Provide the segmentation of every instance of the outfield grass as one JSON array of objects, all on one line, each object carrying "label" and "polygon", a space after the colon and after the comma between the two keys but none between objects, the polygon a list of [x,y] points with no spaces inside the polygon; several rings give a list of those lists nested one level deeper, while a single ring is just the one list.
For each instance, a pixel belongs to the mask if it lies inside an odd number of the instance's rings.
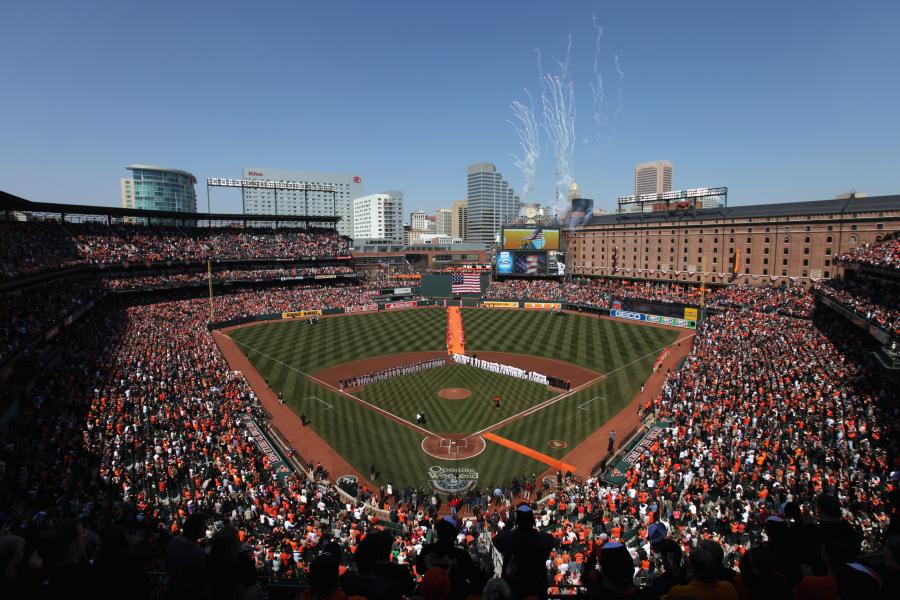
[{"label": "outfield grass", "polygon": [[[455,462],[432,458],[421,451],[421,435],[307,379],[306,375],[349,361],[394,353],[445,349],[446,313],[441,309],[420,309],[321,319],[314,327],[302,321],[284,321],[235,330],[229,333],[274,390],[283,392],[286,403],[298,414],[305,413],[311,420],[311,427],[365,476],[373,462],[382,474],[378,481],[401,485],[426,485],[429,465],[453,466]],[[615,414],[631,400],[648,375],[658,350],[677,339],[679,332],[584,316],[467,308],[463,312],[467,350],[513,352],[563,360],[610,375],[607,379],[495,432],[558,459]],[[428,429],[442,433],[466,433],[479,430],[553,395],[542,386],[469,367],[453,365],[374,384],[361,391],[358,396],[410,421],[424,408],[429,418]],[[545,471],[545,464],[490,442],[482,454],[458,464],[477,469],[482,486],[506,483],[512,476]],[[474,393],[468,400],[442,400],[435,393],[444,387],[466,387]],[[549,439],[564,439],[569,448],[558,450],[546,446]],[[503,397],[502,413],[498,416],[491,399],[496,392]]]},{"label": "outfield grass", "polygon": [[479,309],[462,309],[467,351],[492,351],[515,352],[560,360],[605,373],[648,354],[658,351],[675,340],[679,332],[658,328],[631,324],[621,321],[568,314],[558,315],[543,311]]},{"label": "outfield grass", "polygon": [[[357,396],[406,420],[414,422],[416,413],[425,411],[428,422],[425,428],[435,433],[471,433],[485,428],[554,396],[547,386],[467,366],[454,364],[380,382],[365,387]],[[473,395],[463,400],[449,400],[438,397],[436,392],[445,388],[467,388]],[[496,410],[493,398],[497,394],[502,395],[501,410]]]}]

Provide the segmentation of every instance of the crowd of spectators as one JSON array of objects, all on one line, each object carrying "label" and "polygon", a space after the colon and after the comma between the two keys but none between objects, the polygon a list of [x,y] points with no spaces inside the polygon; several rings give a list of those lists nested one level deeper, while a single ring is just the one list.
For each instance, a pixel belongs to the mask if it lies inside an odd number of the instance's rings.
[{"label": "crowd of spectators", "polygon": [[[898,532],[890,529],[900,477],[900,407],[892,385],[866,363],[867,345],[845,321],[788,317],[777,312],[809,317],[808,293],[795,288],[752,290],[741,287],[715,293],[721,311],[702,322],[684,367],[670,374],[657,397],[640,408],[666,425],[661,436],[625,470],[620,486],[594,479],[558,488],[546,503],[516,510],[514,499],[539,488],[537,477],[514,479],[510,489],[478,490],[450,499],[457,520],[443,521],[433,541],[440,500],[424,490],[356,489],[358,499],[388,510],[383,521],[321,479],[322,469],[279,477],[241,421],[249,417],[264,425],[267,417],[241,374],[230,370],[205,327],[209,308],[206,298],[171,300],[151,295],[134,304],[112,297],[59,334],[60,359],[37,379],[13,428],[4,431],[0,456],[0,550],[19,545],[2,566],[5,586],[25,597],[49,597],[91,588],[101,597],[120,595],[124,580],[135,597],[149,596],[148,570],[166,570],[170,591],[224,597],[253,592],[258,573],[294,580],[308,577],[315,593],[343,588],[346,593],[386,599],[414,593],[410,564],[423,579],[417,593],[425,597],[440,578],[430,555],[471,566],[463,582],[452,569],[443,597],[524,595],[519,578],[585,586],[594,597],[635,597],[634,572],[648,597],[700,597],[712,591],[733,598],[804,597],[816,584],[830,585],[847,597],[849,580],[875,598],[897,588]],[[267,287],[216,296],[215,320],[267,313],[368,304],[376,286]],[[569,301],[607,307],[616,294],[593,282],[512,281],[491,289],[497,298]],[[484,533],[496,534],[497,547],[507,558],[503,573],[513,590],[497,579],[485,586],[488,551]],[[878,564],[880,583],[857,561],[860,552],[879,550],[888,539],[887,568]],[[316,571],[332,556],[335,571],[353,560],[357,568],[338,582],[323,584]],[[640,286],[628,286],[638,300],[673,298],[655,286],[641,296]],[[519,553],[520,543],[545,554],[540,567],[522,568],[535,556]],[[32,307],[19,305],[3,312],[28,314]],[[831,578],[830,583],[810,580],[806,574]],[[32,325],[6,324],[7,333]],[[85,289],[71,303],[92,297]]]},{"label": "crowd of spectators", "polygon": [[59,323],[86,304],[99,298],[103,293],[101,285],[93,278],[81,278],[67,281],[65,285],[54,282],[41,284],[22,289],[0,294],[0,364],[27,342],[43,334],[54,325]]},{"label": "crowd of spectators", "polygon": [[[900,480],[900,403],[883,373],[865,365],[866,342],[845,320],[815,322],[753,311],[729,311],[709,317],[701,326],[685,366],[668,377],[659,396],[641,408],[666,424],[662,435],[627,468],[622,486],[593,480],[567,488],[544,511],[546,523],[570,556],[589,552],[606,541],[624,543],[646,582],[686,582],[683,570],[675,577],[664,565],[668,551],[685,556],[709,540],[718,544],[717,568],[743,572],[759,547],[776,555],[780,563],[769,567],[784,588],[779,597],[791,597],[791,591],[802,583],[803,572],[826,577],[856,561],[861,552],[879,551],[889,534],[897,536],[898,484]],[[823,546],[835,564],[825,565],[820,552]],[[665,538],[667,551],[657,545]],[[898,571],[893,572],[895,591]]]},{"label": "crowd of spectators", "polygon": [[900,337],[900,289],[896,286],[880,281],[876,282],[859,278],[849,279],[833,279],[817,282],[814,289],[818,292],[830,298],[885,330]]},{"label": "crowd of spectators", "polygon": [[[616,280],[589,279],[566,281],[538,279],[533,280],[519,279],[492,282],[484,297],[499,299],[548,301],[564,301],[610,309],[612,299],[665,303],[673,303],[699,306],[701,299],[700,287],[675,283],[637,282],[624,282]],[[803,286],[781,287],[757,286],[742,284],[705,290],[705,304],[712,308],[749,308],[765,312],[775,311],[783,314],[800,317],[809,317],[814,309],[813,296]]]},{"label": "crowd of spectators", "polygon": [[[198,271],[191,273],[158,273],[148,274],[140,272],[117,273],[105,275],[103,279],[105,287],[112,290],[150,289],[208,282],[208,276],[206,271]],[[354,272],[353,267],[340,265],[319,267],[236,270],[225,270],[213,271],[213,282],[230,281],[251,281],[278,280],[285,278],[305,277],[321,275],[349,274]]]},{"label": "crowd of spectators", "polygon": [[886,236],[882,241],[857,247],[837,257],[836,262],[858,263],[865,265],[890,269],[900,269],[900,233],[895,232]]},{"label": "crowd of spectators", "polygon": [[236,228],[168,227],[118,224],[41,222],[0,222],[0,280],[67,266],[95,264],[116,264],[144,262],[225,260],[350,257],[349,244],[347,239],[328,229],[270,228]]}]

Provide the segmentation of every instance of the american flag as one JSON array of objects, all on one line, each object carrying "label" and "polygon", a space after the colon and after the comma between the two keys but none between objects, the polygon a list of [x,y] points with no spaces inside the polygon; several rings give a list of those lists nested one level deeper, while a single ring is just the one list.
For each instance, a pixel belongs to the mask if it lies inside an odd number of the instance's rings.
[{"label": "american flag", "polygon": [[480,274],[453,274],[452,278],[451,293],[481,293]]}]

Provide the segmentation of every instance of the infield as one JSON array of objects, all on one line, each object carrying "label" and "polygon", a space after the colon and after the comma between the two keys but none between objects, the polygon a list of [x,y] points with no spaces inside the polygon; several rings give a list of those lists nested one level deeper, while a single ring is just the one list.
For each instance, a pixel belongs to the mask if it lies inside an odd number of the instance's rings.
[{"label": "infield", "polygon": [[[373,466],[381,473],[375,484],[391,482],[395,487],[443,482],[438,486],[471,484],[494,485],[560,465],[565,455],[629,403],[645,380],[658,353],[680,336],[676,331],[578,315],[556,316],[544,313],[463,309],[467,351],[491,360],[516,355],[533,366],[516,365],[559,376],[549,369],[569,368],[573,389],[565,393],[528,381],[460,365],[450,365],[382,381],[348,393],[332,383],[346,365],[367,368],[368,361],[393,367],[418,360],[412,352],[431,357],[446,354],[446,312],[440,308],[325,318],[313,327],[301,321],[254,325],[226,332],[296,414],[306,414],[314,431],[363,475]],[[439,397],[440,390],[462,388],[472,392],[470,397],[450,402]],[[428,415],[425,426],[415,424],[416,412]],[[478,453],[467,459],[463,447],[478,448]],[[444,458],[422,450],[429,443]],[[501,409],[496,411],[493,396],[501,395]],[[489,440],[482,448],[476,437]],[[565,444],[547,444],[552,440],[565,440]]]}]

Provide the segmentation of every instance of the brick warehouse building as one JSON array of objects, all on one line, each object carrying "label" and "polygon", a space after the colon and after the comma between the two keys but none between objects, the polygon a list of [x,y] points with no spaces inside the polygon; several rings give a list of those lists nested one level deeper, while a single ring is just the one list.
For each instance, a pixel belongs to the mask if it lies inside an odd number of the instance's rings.
[{"label": "brick warehouse building", "polygon": [[878,241],[888,233],[900,229],[900,195],[885,196],[707,209],[685,209],[656,212],[621,213],[593,217],[582,227],[566,232],[569,273],[574,275],[635,278],[664,281],[700,282],[704,273],[706,283],[743,283],[779,285],[787,279],[810,284],[812,279],[835,277],[839,274],[834,258],[856,246]]}]

